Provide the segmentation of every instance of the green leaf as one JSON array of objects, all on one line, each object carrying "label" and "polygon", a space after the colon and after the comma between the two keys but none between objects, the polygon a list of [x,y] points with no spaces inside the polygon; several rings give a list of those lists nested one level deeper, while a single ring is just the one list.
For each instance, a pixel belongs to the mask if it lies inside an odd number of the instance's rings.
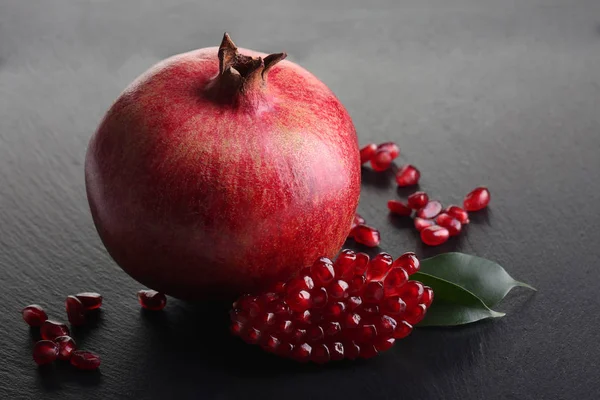
[{"label": "green leaf", "polygon": [[[445,280],[467,290],[477,297],[488,307],[493,307],[500,302],[512,288],[519,286],[537,290],[531,286],[515,280],[498,264],[486,259],[462,253],[450,252],[426,259],[421,262],[420,272],[432,276]],[[432,286],[436,297],[438,293],[436,288]]]},{"label": "green leaf", "polygon": [[424,319],[418,325],[419,327],[426,326],[450,326],[467,324],[484,319],[501,317],[506,315],[490,309],[475,295],[471,292],[449,281],[421,272],[417,272],[411,276],[411,279],[417,280],[424,284],[433,288],[434,292],[434,300]]}]

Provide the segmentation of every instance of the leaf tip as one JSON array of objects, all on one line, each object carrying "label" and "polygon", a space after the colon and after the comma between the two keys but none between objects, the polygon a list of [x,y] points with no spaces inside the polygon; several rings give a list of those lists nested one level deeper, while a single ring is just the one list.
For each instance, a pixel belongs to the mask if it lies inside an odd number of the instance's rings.
[{"label": "leaf tip", "polygon": [[492,319],[493,318],[500,318],[505,316],[507,314],[502,312],[497,312],[493,310],[490,310]]},{"label": "leaf tip", "polygon": [[526,283],[518,281],[516,281],[516,285],[520,287],[528,288],[529,289],[537,292],[538,290],[534,287]]}]

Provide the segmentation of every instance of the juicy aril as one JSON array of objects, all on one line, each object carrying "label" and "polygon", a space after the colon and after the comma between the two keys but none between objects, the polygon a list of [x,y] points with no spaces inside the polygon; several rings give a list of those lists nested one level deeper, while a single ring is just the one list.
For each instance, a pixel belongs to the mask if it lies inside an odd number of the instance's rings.
[{"label": "juicy aril", "polygon": [[195,299],[259,291],[309,265],[319,256],[333,257],[347,238],[358,202],[360,185],[360,164],[355,129],[344,107],[326,86],[302,67],[284,60],[285,53],[268,55],[237,48],[226,34],[219,48],[205,48],[172,57],[153,67],[133,82],[110,108],[90,142],[86,159],[86,188],[93,218],[101,238],[112,257],[131,276],[148,287],[180,298]]}]

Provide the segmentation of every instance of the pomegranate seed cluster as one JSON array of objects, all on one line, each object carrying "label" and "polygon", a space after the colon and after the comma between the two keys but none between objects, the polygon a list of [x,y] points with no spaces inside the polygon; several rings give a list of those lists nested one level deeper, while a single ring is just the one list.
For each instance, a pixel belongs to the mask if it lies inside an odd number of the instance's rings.
[{"label": "pomegranate seed cluster", "polygon": [[419,231],[422,242],[431,246],[436,246],[445,243],[450,237],[459,235],[462,231],[462,227],[470,222],[468,212],[478,211],[485,208],[489,204],[490,198],[490,194],[488,189],[484,187],[478,187],[468,194],[463,201],[463,208],[453,205],[444,208],[442,204],[436,200],[430,200],[427,193],[420,191],[414,193],[409,196],[406,203],[396,200],[392,200],[388,201],[388,209],[394,214],[401,216],[408,217],[412,216],[414,210],[414,226]]},{"label": "pomegranate seed cluster", "polygon": [[379,172],[387,170],[391,165],[394,159],[398,157],[400,153],[399,147],[394,142],[387,142],[378,145],[371,143],[363,147],[360,151],[360,158],[362,164],[369,162],[373,170]]},{"label": "pomegranate seed cluster", "polygon": [[[33,359],[39,365],[50,364],[57,360],[69,361],[75,367],[82,370],[95,370],[100,366],[101,360],[99,356],[91,352],[78,350],[74,339],[70,337],[70,331],[67,325],[61,322],[50,320],[41,306],[35,304],[25,307],[22,311],[23,320],[32,328],[39,328],[42,339],[35,344],[33,351]],[[85,292],[75,295],[68,295],[65,304],[68,322],[73,326],[83,325],[86,321],[86,314],[101,307],[103,298],[100,294],[93,292]],[[162,310],[165,306],[167,300],[164,294],[151,290],[139,290],[138,295],[138,301],[143,308],[154,311]]]},{"label": "pomegranate seed cluster", "polygon": [[414,325],[421,321],[433,300],[433,291],[419,282],[409,280],[409,276],[419,270],[419,261],[414,253],[407,253],[394,260],[388,253],[380,253],[371,260],[367,254],[343,250],[335,262],[323,257],[316,260],[313,264],[285,283],[279,283],[269,292],[254,296],[246,295],[236,301],[231,312],[231,331],[248,343],[260,345],[265,351],[301,362],[311,361],[320,364],[341,359],[370,358],[389,349],[397,339],[401,339],[410,334]]},{"label": "pomegranate seed cluster", "polygon": [[[50,320],[41,306],[35,304],[25,307],[22,311],[23,320],[32,328],[39,328],[41,339],[33,347],[33,359],[36,364],[41,365],[50,364],[57,360],[68,361],[76,368],[86,370],[93,370],[98,368],[100,364],[100,357],[91,352],[78,350],[75,341],[70,335],[70,331],[67,325],[61,322]],[[99,309],[102,304],[102,295],[92,292],[86,292],[67,296],[65,303],[67,318],[72,326],[84,325],[88,311]]]}]

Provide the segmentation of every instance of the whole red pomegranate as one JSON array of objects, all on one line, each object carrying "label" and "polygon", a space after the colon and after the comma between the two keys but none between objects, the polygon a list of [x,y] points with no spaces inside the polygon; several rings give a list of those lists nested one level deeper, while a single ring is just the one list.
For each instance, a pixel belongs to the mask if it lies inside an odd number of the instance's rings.
[{"label": "whole red pomegranate", "polygon": [[333,257],[340,249],[349,232],[358,202],[360,186],[360,161],[355,130],[347,111],[330,90],[314,76],[296,64],[284,60],[286,53],[268,55],[237,48],[226,33],[219,48],[205,48],[172,57],[159,63],[130,84],[110,108],[90,142],[85,163],[86,188],[93,218],[101,239],[116,262],[135,279],[153,289],[179,298],[190,299],[231,296],[263,289],[312,263],[319,256]]}]

